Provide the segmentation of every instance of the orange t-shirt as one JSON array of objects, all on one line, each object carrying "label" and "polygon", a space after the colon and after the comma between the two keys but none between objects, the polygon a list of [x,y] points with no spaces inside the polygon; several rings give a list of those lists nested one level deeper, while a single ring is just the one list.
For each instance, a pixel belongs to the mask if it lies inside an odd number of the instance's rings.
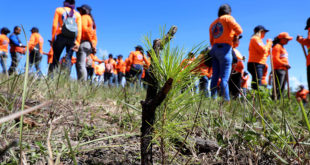
[{"label": "orange t-shirt", "polygon": [[272,52],[273,63],[274,69],[279,69],[286,70],[288,69],[284,66],[285,64],[288,65],[288,54],[286,50],[282,45],[278,44],[277,44],[273,47]]},{"label": "orange t-shirt", "polygon": [[209,29],[210,37],[210,42],[212,46],[217,43],[226,43],[232,46],[233,44],[233,40],[234,36],[239,36],[242,32],[243,31],[241,27],[235,20],[232,16],[228,15],[223,15],[217,19],[211,24]]},{"label": "orange t-shirt", "polygon": [[6,52],[7,54],[8,50],[8,46],[10,41],[8,37],[4,34],[1,34],[0,37],[0,51]]},{"label": "orange t-shirt", "polygon": [[268,70],[268,66],[269,65],[265,64],[265,67],[263,71],[263,74],[261,82],[263,85],[267,85],[267,80]]},{"label": "orange t-shirt", "polygon": [[270,53],[269,52],[271,45],[270,44],[264,45],[264,44],[261,38],[257,36],[253,36],[250,41],[249,48],[249,58],[248,62],[251,62],[256,63],[265,64]]},{"label": "orange t-shirt", "polygon": [[148,60],[147,60],[146,56],[139,51],[132,51],[129,56],[128,59],[129,57],[129,61],[131,65],[135,64],[144,65],[145,62],[146,65],[150,65]]},{"label": "orange t-shirt", "polygon": [[95,74],[100,76],[104,74],[105,68],[104,64],[103,63],[101,64],[98,65],[98,64],[94,66]]},{"label": "orange t-shirt", "polygon": [[39,51],[42,55],[43,51],[43,45],[44,41],[42,37],[39,33],[35,32],[36,33],[32,33],[30,39],[28,43],[29,47],[29,51],[32,51],[36,46],[37,45],[39,44]]},{"label": "orange t-shirt", "polygon": [[[310,36],[309,34],[308,38],[299,39],[298,42],[301,43],[301,44],[306,46],[308,50],[306,60],[307,67],[308,66],[310,65]],[[310,29],[309,32],[310,34]]]},{"label": "orange t-shirt", "polygon": [[93,47],[96,47],[97,44],[96,29],[93,29],[93,25],[94,25],[93,21],[90,15],[89,15],[86,14],[81,16],[82,24],[82,34],[81,38],[82,42],[84,40],[89,41],[91,42]]},{"label": "orange t-shirt", "polygon": [[[52,42],[54,42],[56,38],[57,35],[62,33],[61,32],[63,23],[63,18],[66,18],[67,16],[66,12],[67,13],[69,14],[71,10],[69,7],[58,7],[56,9],[53,21],[52,30]],[[78,12],[74,10],[74,14],[73,17],[74,17],[78,27],[78,33],[75,42],[76,45],[80,45],[81,39],[82,29],[81,16]]]},{"label": "orange t-shirt", "polygon": [[112,65],[113,69],[112,67],[112,73],[117,74],[116,65],[116,63],[114,59],[107,59],[106,61],[105,59],[105,64],[109,64],[108,63]]},{"label": "orange t-shirt", "polygon": [[126,63],[121,59],[122,60],[118,60],[117,63],[116,67],[117,71],[125,74],[126,70]]},{"label": "orange t-shirt", "polygon": [[308,93],[309,95],[309,91],[305,89],[302,90],[297,92],[296,93],[296,98],[300,97],[301,98],[304,100],[308,99],[307,98]]},{"label": "orange t-shirt", "polygon": [[[92,66],[90,67],[94,68],[95,66],[95,62],[102,63],[100,62],[104,62],[98,58],[98,57],[93,54],[90,54],[90,56],[93,61],[92,62]],[[86,60],[87,60],[87,59],[86,58]]]},{"label": "orange t-shirt", "polygon": [[249,77],[249,75],[245,75],[247,76],[242,76],[241,81],[241,88],[246,88],[247,90],[248,86],[247,81],[248,81]]}]

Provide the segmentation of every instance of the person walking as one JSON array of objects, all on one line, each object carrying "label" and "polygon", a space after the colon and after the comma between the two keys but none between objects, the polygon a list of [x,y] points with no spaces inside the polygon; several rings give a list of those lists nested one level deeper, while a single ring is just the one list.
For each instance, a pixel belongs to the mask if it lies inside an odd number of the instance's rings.
[{"label": "person walking", "polygon": [[272,40],[270,39],[267,40],[267,44],[265,46],[262,39],[266,36],[264,35],[270,30],[267,30],[264,26],[260,25],[259,25],[254,28],[254,34],[251,39],[250,41],[249,48],[249,58],[247,66],[248,70],[252,77],[252,81],[251,86],[252,89],[257,90],[258,86],[262,86],[262,81],[263,73],[267,59],[270,53],[271,45],[272,47]]},{"label": "person walking", "polygon": [[16,70],[19,64],[21,57],[22,54],[25,54],[25,47],[21,42],[18,36],[21,32],[21,28],[19,26],[15,26],[14,29],[13,33],[9,36],[10,42],[10,50],[12,61],[11,60],[11,65],[8,71],[9,75],[16,73]]},{"label": "person walking", "polygon": [[[53,54],[54,54],[52,46],[51,47],[48,53],[44,52],[42,53],[45,55],[47,55],[48,59],[47,60],[47,64],[50,65],[53,61]],[[48,40],[50,44],[51,44],[51,40]]]},{"label": "person walking", "polygon": [[117,61],[116,70],[117,68],[118,77],[118,81],[119,85],[121,85],[124,89],[126,82],[125,76],[126,70],[126,64],[123,59],[123,56],[121,55],[119,55]]},{"label": "person walking", "polygon": [[75,0],[65,0],[63,6],[64,7],[60,7],[56,8],[56,9],[53,21],[52,32],[52,41],[51,45],[53,46],[54,55],[53,56],[53,61],[49,66],[48,72],[51,77],[54,70],[58,67],[60,56],[64,48],[66,48],[66,57],[65,55],[66,61],[64,65],[65,65],[69,74],[71,71],[71,66],[72,68],[71,61],[74,50],[76,52],[78,51],[81,40],[82,29],[81,20],[81,16],[78,12],[74,10],[75,6]]},{"label": "person walking", "polygon": [[307,38],[303,38],[302,36],[298,35],[297,37],[297,41],[301,44],[302,44],[303,47],[306,46],[308,50],[307,54],[305,54],[306,58],[307,71],[307,75],[308,89],[310,89],[310,16],[307,20],[307,23],[305,29],[306,30],[308,31],[308,35]]},{"label": "person walking", "polygon": [[42,75],[40,67],[40,63],[42,59],[43,49],[43,45],[44,41],[42,37],[39,33],[39,29],[37,27],[33,27],[31,30],[32,35],[31,33],[30,39],[28,44],[29,46],[29,53],[30,51],[29,58],[29,71],[32,67],[34,63],[36,70],[36,71],[40,77]]},{"label": "person walking", "polygon": [[92,82],[93,77],[95,69],[95,64],[96,66],[95,62],[98,62],[100,64],[104,62],[104,61],[99,59],[98,57],[93,54],[91,54],[87,56],[86,61],[87,76],[87,80],[90,80]]},{"label": "person walking", "polygon": [[139,45],[135,47],[135,51],[132,51],[129,56],[129,63],[131,67],[131,76],[133,76],[133,82],[139,81],[137,82],[137,87],[142,88],[141,76],[142,76],[144,62],[146,65],[150,65],[148,59],[147,61],[147,57],[144,55],[144,51],[142,47],[142,46]]},{"label": "person walking", "polygon": [[0,40],[0,61],[2,68],[2,72],[6,75],[8,76],[7,65],[6,65],[8,54],[8,46],[10,41],[8,37],[7,38],[7,34],[11,33],[10,32],[10,30],[8,28],[4,27],[1,29]]},{"label": "person walking", "polygon": [[78,79],[84,81],[89,78],[88,75],[89,77],[88,71],[92,70],[93,70],[93,67],[89,67],[87,71],[87,69],[85,65],[86,58],[91,54],[95,54],[96,52],[97,39],[96,34],[96,25],[92,15],[91,14],[91,7],[88,5],[81,5],[83,6],[77,8],[81,15],[82,25],[82,33],[81,42],[78,53],[77,54],[77,62],[76,66],[77,74]]},{"label": "person walking", "polygon": [[217,84],[220,77],[221,79],[221,90],[225,100],[228,101],[230,100],[229,92],[228,81],[230,75],[232,62],[232,47],[234,38],[237,38],[243,31],[241,27],[235,20],[231,15],[231,8],[227,3],[219,7],[218,14],[218,18],[211,24],[209,29],[210,37],[210,42],[212,46],[210,54],[212,58],[212,67],[213,71],[211,83],[211,96],[216,99],[217,95]]},{"label": "person walking", "polygon": [[[273,40],[273,44],[272,53],[273,62],[275,78],[275,86],[277,86],[272,88],[276,88],[276,92],[277,96],[275,97],[278,99],[282,97],[283,96],[283,92],[287,81],[287,73],[289,68],[290,70],[290,66],[288,60],[288,54],[285,48],[284,47],[289,41],[293,39],[287,32],[282,32]],[[272,98],[275,98],[274,94],[273,92]]]}]

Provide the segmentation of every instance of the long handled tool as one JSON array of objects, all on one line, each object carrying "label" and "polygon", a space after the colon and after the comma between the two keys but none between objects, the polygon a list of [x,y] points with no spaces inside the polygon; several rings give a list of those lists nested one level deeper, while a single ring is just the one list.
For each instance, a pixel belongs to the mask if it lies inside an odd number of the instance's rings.
[{"label": "long handled tool", "polygon": [[307,58],[307,54],[305,48],[303,44],[301,44],[304,54],[305,58]]},{"label": "long handled tool", "polygon": [[270,59],[272,72],[273,84],[273,89],[272,87],[273,91],[274,99],[277,100],[276,84],[276,83],[275,79],[276,81],[275,75],[273,63],[272,53],[272,49],[270,47]]}]

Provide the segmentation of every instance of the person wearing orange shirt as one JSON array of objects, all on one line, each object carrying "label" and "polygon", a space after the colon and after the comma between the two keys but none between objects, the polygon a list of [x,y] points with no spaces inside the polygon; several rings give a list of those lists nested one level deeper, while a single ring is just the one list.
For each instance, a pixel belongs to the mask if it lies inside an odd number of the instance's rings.
[{"label": "person wearing orange shirt", "polygon": [[232,60],[232,55],[231,51],[232,51],[233,42],[234,38],[238,37],[243,31],[241,27],[235,20],[231,15],[231,7],[227,4],[223,4],[225,5],[220,6],[218,13],[218,18],[211,24],[209,29],[210,37],[210,42],[212,47],[210,53],[212,57],[212,65],[213,73],[211,83],[211,94],[213,98],[217,98],[217,92],[216,88],[219,78],[221,78],[221,91],[223,96],[226,101],[230,101],[228,82],[231,70]]},{"label": "person wearing orange shirt", "polygon": [[85,65],[85,61],[88,56],[92,53],[96,53],[97,38],[96,35],[96,25],[94,20],[91,14],[91,7],[88,5],[81,5],[83,6],[77,8],[81,15],[82,25],[82,30],[81,43],[79,49],[77,53],[77,62],[76,67],[78,79],[84,81],[89,78],[89,76],[88,71],[92,71],[89,73],[93,73],[93,68],[91,67],[87,68]]},{"label": "person wearing orange shirt", "polygon": [[238,98],[241,90],[241,80],[244,69],[244,66],[243,61],[245,58],[246,57],[242,56],[240,52],[236,49],[239,45],[239,41],[242,37],[243,36],[239,36],[239,37],[235,39],[233,43],[232,56],[236,58],[236,62],[232,64],[232,70],[229,81],[229,89],[230,93],[233,97],[234,98]]},{"label": "person wearing orange shirt", "polygon": [[[62,52],[65,47],[66,47],[66,52],[67,56],[64,56],[68,59],[65,61],[70,61],[73,55],[73,51],[77,52],[79,48],[81,40],[82,29],[81,20],[81,16],[75,9],[74,11],[75,5],[75,0],[65,0],[63,6],[64,7],[58,7],[55,12],[53,21],[52,30],[52,44],[54,53],[53,58],[53,62],[49,66],[48,72],[51,77],[53,72],[58,66],[58,62],[60,58]],[[67,69],[69,73],[71,70],[72,65],[68,62],[67,64],[65,64]]]},{"label": "person wearing orange shirt", "polygon": [[252,81],[251,88],[257,91],[258,87],[262,85],[262,81],[263,71],[264,70],[267,59],[270,53],[270,49],[272,45],[272,40],[268,39],[266,44],[265,46],[262,40],[265,36],[266,33],[270,31],[263,27],[265,26],[259,25],[254,28],[254,34],[251,39],[250,41],[249,48],[249,57],[247,67],[249,72],[252,76]]},{"label": "person wearing orange shirt", "polygon": [[139,80],[138,81],[137,87],[138,85],[141,89],[143,87],[142,85],[141,78],[143,70],[143,66],[144,64],[149,65],[149,62],[144,54],[144,50],[143,50],[142,46],[139,45],[135,47],[135,51],[132,51],[129,56],[129,61],[131,68],[131,76],[135,77],[133,81]]},{"label": "person wearing orange shirt", "polygon": [[33,27],[31,30],[32,35],[31,33],[30,39],[28,44],[29,46],[29,50],[30,54],[29,55],[29,69],[30,71],[34,63],[36,70],[36,72],[41,76],[42,74],[40,68],[40,63],[42,59],[43,47],[43,42],[44,42],[42,37],[39,33],[39,29],[37,27]]},{"label": "person wearing orange shirt", "polygon": [[118,88],[118,83],[116,66],[116,62],[113,58],[113,55],[111,54],[109,54],[109,59],[105,60],[105,75],[104,80],[107,85],[108,82],[109,86],[114,86],[115,84]]},{"label": "person wearing orange shirt", "polygon": [[[293,39],[293,37],[290,37],[288,33],[284,32],[282,32],[273,40],[273,44],[272,53],[273,62],[275,78],[276,84],[275,82],[276,89],[277,99],[281,98],[282,95],[287,81],[287,77],[286,77],[288,70],[290,67],[288,60],[288,54],[285,48],[284,47],[289,41]],[[273,96],[272,94],[272,98],[275,98],[274,94]]]},{"label": "person wearing orange shirt", "polygon": [[126,64],[123,59],[123,56],[121,55],[119,55],[117,61],[116,70],[117,68],[118,77],[118,81],[119,85],[121,85],[124,89],[126,82],[125,76],[126,70]]},{"label": "person wearing orange shirt", "polygon": [[308,31],[308,35],[307,38],[304,38],[299,35],[297,37],[297,41],[301,44],[303,45],[301,46],[306,46],[308,50],[307,52],[306,59],[307,71],[307,75],[308,89],[310,89],[310,16],[307,20],[307,23],[305,29],[306,30]]},{"label": "person wearing orange shirt", "polygon": [[4,27],[1,29],[0,40],[0,63],[2,67],[2,71],[5,75],[9,75],[8,74],[6,63],[8,55],[8,46],[10,41],[8,37],[7,38],[7,34],[11,33],[10,32],[10,30],[8,28]]},{"label": "person wearing orange shirt", "polygon": [[91,80],[92,83],[92,77],[93,79],[95,64],[96,66],[95,62],[98,62],[99,64],[104,62],[104,61],[99,59],[98,57],[93,54],[91,54],[87,56],[86,61],[87,76],[87,80]]},{"label": "person wearing orange shirt", "polygon": [[16,69],[18,66],[21,59],[21,55],[24,54],[25,54],[25,47],[21,42],[18,36],[21,32],[21,28],[19,26],[15,26],[14,29],[13,33],[9,36],[10,42],[10,52],[12,60],[11,61],[11,65],[8,71],[9,75],[16,73]]},{"label": "person wearing orange shirt", "polygon": [[299,89],[296,93],[296,97],[295,95],[297,101],[302,101],[304,105],[308,103],[307,96],[309,95],[309,91],[303,88],[305,87],[302,85],[301,86],[300,84]]},{"label": "person wearing orange shirt", "polygon": [[247,82],[249,78],[248,72],[245,71],[245,73],[244,71],[241,79],[241,85],[242,91],[244,96],[246,96],[248,87]]},{"label": "person wearing orange shirt", "polygon": [[95,78],[95,83],[96,81],[98,86],[101,85],[101,84],[103,80],[103,75],[105,71],[105,64],[103,63],[99,63],[101,64],[96,64],[94,68],[96,77]]}]

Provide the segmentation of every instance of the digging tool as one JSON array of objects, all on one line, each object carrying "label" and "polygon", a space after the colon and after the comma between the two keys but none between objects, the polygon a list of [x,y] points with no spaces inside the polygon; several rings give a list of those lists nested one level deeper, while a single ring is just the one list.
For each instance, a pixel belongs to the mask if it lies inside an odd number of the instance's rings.
[{"label": "digging tool", "polygon": [[272,72],[273,84],[273,89],[272,87],[273,91],[274,99],[277,100],[276,84],[276,83],[275,79],[276,81],[274,70],[273,61],[272,54],[272,50],[270,47],[270,59]]}]

